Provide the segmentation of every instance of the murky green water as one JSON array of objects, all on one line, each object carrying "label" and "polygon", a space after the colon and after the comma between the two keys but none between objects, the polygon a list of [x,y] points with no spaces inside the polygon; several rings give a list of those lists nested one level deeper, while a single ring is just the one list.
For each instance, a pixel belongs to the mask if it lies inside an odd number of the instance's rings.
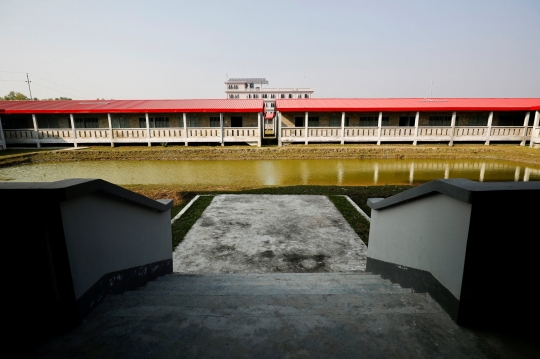
[{"label": "murky green water", "polygon": [[540,180],[540,168],[506,161],[438,160],[397,160],[391,159],[363,160],[258,160],[236,161],[93,161],[37,164],[5,168],[0,168],[0,181],[34,182],[39,181],[53,181],[70,178],[100,178],[118,184],[167,184],[225,186],[237,185],[254,186],[330,185],[352,186],[356,185],[399,184],[420,183],[442,178],[465,178],[484,181],[527,181]]}]

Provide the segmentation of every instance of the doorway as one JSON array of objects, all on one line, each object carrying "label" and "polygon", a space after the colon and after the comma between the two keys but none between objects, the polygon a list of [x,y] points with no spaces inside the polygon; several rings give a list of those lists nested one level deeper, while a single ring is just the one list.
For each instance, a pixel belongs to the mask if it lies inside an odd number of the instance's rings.
[{"label": "doorway", "polygon": [[240,116],[232,116],[231,119],[231,127],[243,127],[242,124],[242,117]]}]

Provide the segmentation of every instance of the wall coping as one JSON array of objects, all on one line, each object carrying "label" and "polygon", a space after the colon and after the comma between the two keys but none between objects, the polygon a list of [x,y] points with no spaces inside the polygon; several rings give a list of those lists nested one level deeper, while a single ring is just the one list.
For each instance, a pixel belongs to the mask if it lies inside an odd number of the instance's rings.
[{"label": "wall coping", "polygon": [[65,201],[93,193],[99,193],[108,196],[159,212],[164,212],[170,209],[173,205],[173,200],[162,200],[156,201],[142,195],[133,192],[116,185],[100,179],[69,179],[53,182],[24,182],[0,183],[0,191],[7,190],[41,192],[47,192],[51,194],[60,201]]},{"label": "wall coping", "polygon": [[483,193],[507,191],[540,191],[540,181],[522,182],[480,182],[463,179],[444,179],[440,180],[435,180],[395,195],[386,199],[376,198],[367,199],[369,207],[375,210],[382,210],[396,205],[413,201],[425,197],[437,194],[444,194],[464,202],[473,204],[474,193]]}]

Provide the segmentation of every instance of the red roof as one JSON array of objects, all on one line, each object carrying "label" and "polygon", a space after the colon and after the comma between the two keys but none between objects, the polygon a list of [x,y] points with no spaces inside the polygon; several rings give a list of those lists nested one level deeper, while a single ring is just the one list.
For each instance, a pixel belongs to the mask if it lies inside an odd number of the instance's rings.
[{"label": "red roof", "polygon": [[370,99],[366,98],[348,99],[343,98],[339,99],[324,99],[276,99],[276,106],[277,110],[283,112],[302,112],[306,111],[323,112],[377,112],[381,111],[385,112],[412,111],[523,111],[540,110],[540,98],[376,98]]},{"label": "red roof", "polygon": [[265,117],[263,118],[268,119],[273,119],[275,115],[275,113],[273,112],[267,112],[269,113],[265,113]]},{"label": "red roof", "polygon": [[261,99],[197,99],[193,100],[93,100],[41,101],[0,101],[0,113],[13,114],[37,114],[70,113],[141,113],[208,112],[216,113],[225,112],[262,112],[264,108],[264,101]]}]

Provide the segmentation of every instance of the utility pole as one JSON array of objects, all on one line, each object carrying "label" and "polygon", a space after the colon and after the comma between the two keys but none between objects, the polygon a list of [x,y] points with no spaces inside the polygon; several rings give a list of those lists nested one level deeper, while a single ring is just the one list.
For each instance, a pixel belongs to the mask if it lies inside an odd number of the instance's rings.
[{"label": "utility pole", "polygon": [[28,84],[30,95],[31,100],[33,100],[32,93],[31,94],[31,89],[30,85],[31,81],[29,79],[28,73],[26,73],[27,79],[27,81],[24,81],[28,83]]}]

